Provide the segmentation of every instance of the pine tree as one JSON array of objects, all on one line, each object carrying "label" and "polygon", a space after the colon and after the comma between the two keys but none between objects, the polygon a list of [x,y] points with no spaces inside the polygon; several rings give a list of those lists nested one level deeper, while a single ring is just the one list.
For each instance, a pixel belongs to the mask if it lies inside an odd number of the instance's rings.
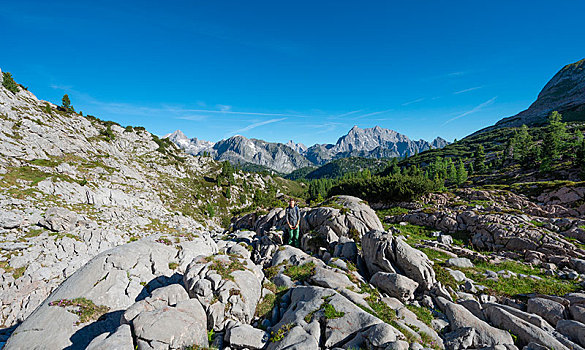
[{"label": "pine tree", "polygon": [[577,128],[576,128],[574,133],[573,140],[573,149],[574,147],[577,151],[579,148],[584,138],[582,131]]},{"label": "pine tree", "polygon": [[582,172],[582,176],[585,176],[585,141],[582,137],[581,139],[581,143],[577,148],[575,166],[580,167]]},{"label": "pine tree", "polygon": [[475,171],[479,174],[484,173],[487,171],[487,167],[486,163],[485,152],[483,145],[479,145],[474,155],[474,167]]},{"label": "pine tree", "polygon": [[502,166],[503,166],[511,162],[516,158],[515,155],[517,146],[517,133],[515,133],[514,137],[510,138],[506,143],[505,149],[504,149],[503,153],[502,162]]},{"label": "pine tree", "polygon": [[468,173],[462,160],[460,159],[459,159],[457,167],[456,176],[457,182],[456,180],[457,185],[460,185],[466,182],[468,178]]},{"label": "pine tree", "polygon": [[65,94],[62,99],[62,106],[65,110],[67,112],[74,112],[74,109],[71,103],[69,96],[66,94]]},{"label": "pine tree", "polygon": [[533,156],[535,145],[532,136],[529,134],[527,125],[522,125],[519,131],[515,136],[515,140],[516,148],[514,153],[515,159],[519,160],[522,165],[527,166],[529,165],[531,157]]},{"label": "pine tree", "polygon": [[561,158],[562,154],[563,142],[567,139],[566,124],[562,122],[562,115],[556,111],[553,111],[548,118],[549,123],[545,129],[545,133],[541,149],[542,157],[540,168],[541,171],[548,171],[552,170],[554,162]]},{"label": "pine tree", "polygon": [[544,146],[543,150],[544,152],[544,157],[548,157],[552,160],[556,160],[560,158],[563,144],[563,142],[567,137],[566,128],[566,124],[562,122],[562,115],[554,110],[548,118],[549,123],[546,128],[545,135],[543,142]]},{"label": "pine tree", "polygon": [[457,183],[457,170],[453,162],[449,159],[449,163],[448,174],[448,179],[450,182]]}]

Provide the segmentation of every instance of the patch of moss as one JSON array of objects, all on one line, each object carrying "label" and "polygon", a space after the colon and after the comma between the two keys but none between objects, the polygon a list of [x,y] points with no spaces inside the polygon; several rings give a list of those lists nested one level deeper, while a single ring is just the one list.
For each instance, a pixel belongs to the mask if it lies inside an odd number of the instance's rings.
[{"label": "patch of moss", "polygon": [[409,213],[409,209],[408,209],[398,206],[387,209],[377,210],[376,213],[380,219],[382,222],[386,216],[396,216]]},{"label": "patch of moss", "polygon": [[41,159],[35,159],[29,162],[29,163],[33,165],[48,167],[55,167],[59,165],[61,163],[53,160]]},{"label": "patch of moss", "polygon": [[223,262],[219,260],[214,260],[209,269],[214,270],[224,279],[233,281],[234,277],[230,274],[237,270],[245,270],[246,268],[244,264],[239,261],[236,257],[230,257],[230,261],[227,265]]},{"label": "patch of moss", "polygon": [[416,315],[418,319],[424,323],[429,326],[431,326],[431,322],[434,318],[432,311],[424,307],[419,307],[412,305],[406,305],[407,309],[411,311]]},{"label": "patch of moss", "polygon": [[23,267],[15,268],[13,271],[13,277],[15,280],[23,276],[26,269],[26,266],[21,266]]},{"label": "patch of moss", "polygon": [[77,315],[79,317],[79,321],[75,324],[82,324],[91,321],[96,320],[103,315],[109,311],[109,307],[100,305],[95,305],[91,300],[81,297],[83,298],[67,299],[63,299],[56,301],[51,302],[49,305],[52,306],[56,306],[66,308],[70,312]]},{"label": "patch of moss", "polygon": [[276,300],[276,295],[272,294],[267,294],[261,301],[256,308],[256,310],[255,315],[260,318],[263,318],[267,316],[273,310]]},{"label": "patch of moss", "polygon": [[438,264],[434,264],[433,267],[437,281],[441,282],[442,285],[446,287],[448,286],[451,287],[454,291],[458,290],[459,286],[459,282],[456,281],[454,277],[450,274],[448,270]]},{"label": "patch of moss", "polygon": [[[514,261],[506,261],[499,264],[492,264],[485,262],[479,262],[472,268],[459,268],[464,274],[478,283],[487,286],[491,294],[503,296],[512,296],[520,294],[537,293],[548,295],[562,295],[579,290],[579,284],[573,281],[569,281],[561,280],[553,276],[547,276],[542,269],[533,267]],[[501,277],[497,280],[488,279],[485,275],[486,270],[494,271],[507,270],[519,275],[526,275],[527,277],[518,277],[503,278]],[[535,276],[538,278],[533,278],[528,276]]]},{"label": "patch of moss", "polygon": [[345,314],[344,312],[338,311],[327,301],[322,305],[323,312],[324,310],[324,315],[326,319],[334,319],[339,318],[344,316]]},{"label": "patch of moss", "polygon": [[315,263],[312,261],[298,266],[289,265],[285,267],[283,273],[288,276],[294,281],[304,281],[311,277],[315,272]]},{"label": "patch of moss", "polygon": [[369,294],[369,296],[365,298],[366,301],[372,310],[366,308],[361,305],[358,305],[365,311],[372,314],[387,323],[389,323],[395,320],[397,316],[395,310],[391,309],[387,304],[382,301],[380,295],[379,291],[375,288],[363,282],[360,286],[360,292]]}]

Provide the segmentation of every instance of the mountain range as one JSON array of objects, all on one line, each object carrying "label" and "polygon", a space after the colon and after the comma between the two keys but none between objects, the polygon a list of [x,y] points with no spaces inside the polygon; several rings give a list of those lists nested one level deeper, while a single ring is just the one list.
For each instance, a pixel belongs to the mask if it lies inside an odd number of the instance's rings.
[{"label": "mountain range", "polygon": [[430,142],[425,140],[412,140],[406,136],[393,130],[377,127],[362,129],[355,125],[347,134],[339,138],[335,144],[316,144],[310,147],[291,141],[285,144],[281,143],[274,143],[256,139],[249,139],[240,135],[233,136],[215,143],[194,138],[189,139],[182,131],[178,130],[165,136],[179,147],[191,154],[198,155],[208,154],[216,160],[227,161],[237,164],[256,164],[283,173],[288,173],[304,167],[322,165],[332,160],[351,157],[378,158],[405,157],[430,149],[443,148],[449,142],[439,137]]}]

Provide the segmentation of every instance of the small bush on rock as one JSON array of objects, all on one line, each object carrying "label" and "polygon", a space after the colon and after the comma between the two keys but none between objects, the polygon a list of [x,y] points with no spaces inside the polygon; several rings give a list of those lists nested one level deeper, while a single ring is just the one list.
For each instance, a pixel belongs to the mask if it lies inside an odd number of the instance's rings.
[{"label": "small bush on rock", "polygon": [[63,299],[56,301],[51,302],[49,305],[52,306],[56,306],[66,308],[66,310],[80,317],[77,323],[78,325],[90,321],[100,319],[98,318],[109,311],[109,307],[100,305],[95,305],[91,300],[84,298],[76,298],[74,299]]},{"label": "small bush on rock", "polygon": [[315,273],[315,263],[311,261],[310,262],[297,266],[287,266],[284,271],[284,274],[290,277],[294,281],[305,281]]},{"label": "small bush on rock", "polygon": [[19,91],[18,85],[13,79],[11,73],[7,72],[3,72],[3,78],[2,85],[8,90],[15,94]]},{"label": "small bush on rock", "polygon": [[285,338],[285,335],[296,325],[292,323],[288,323],[283,325],[275,332],[271,332],[271,335],[270,342],[278,342]]}]

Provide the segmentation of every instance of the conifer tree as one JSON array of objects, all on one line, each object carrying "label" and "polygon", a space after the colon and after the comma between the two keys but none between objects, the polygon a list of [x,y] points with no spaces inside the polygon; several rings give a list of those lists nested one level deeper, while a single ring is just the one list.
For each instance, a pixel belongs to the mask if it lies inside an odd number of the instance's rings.
[{"label": "conifer tree", "polygon": [[474,155],[474,167],[475,171],[479,174],[484,173],[487,171],[487,167],[486,163],[485,152],[483,145],[479,145]]},{"label": "conifer tree", "polygon": [[585,176],[585,140],[581,137],[581,142],[579,146],[577,147],[575,164],[576,166],[581,168],[582,174],[582,176]]},{"label": "conifer tree", "polygon": [[561,158],[562,153],[563,143],[567,139],[566,124],[562,122],[562,115],[556,111],[553,111],[548,118],[549,123],[545,130],[545,133],[542,146],[542,154],[541,171],[550,171],[555,161]]},{"label": "conifer tree", "polygon": [[521,164],[525,165],[529,165],[530,159],[534,152],[534,142],[532,136],[529,134],[527,125],[522,125],[519,131],[515,136],[515,141],[516,147],[515,152],[515,159],[519,160]]},{"label": "conifer tree", "polygon": [[457,182],[456,180],[457,185],[460,185],[467,181],[468,177],[468,173],[462,160],[460,159],[459,159],[457,167],[456,176]]},{"label": "conifer tree", "polygon": [[448,180],[454,183],[458,183],[457,178],[457,170],[453,162],[449,159],[449,163],[448,174]]},{"label": "conifer tree", "polygon": [[68,112],[74,112],[74,109],[71,103],[69,96],[66,94],[65,94],[62,99],[62,107]]}]

